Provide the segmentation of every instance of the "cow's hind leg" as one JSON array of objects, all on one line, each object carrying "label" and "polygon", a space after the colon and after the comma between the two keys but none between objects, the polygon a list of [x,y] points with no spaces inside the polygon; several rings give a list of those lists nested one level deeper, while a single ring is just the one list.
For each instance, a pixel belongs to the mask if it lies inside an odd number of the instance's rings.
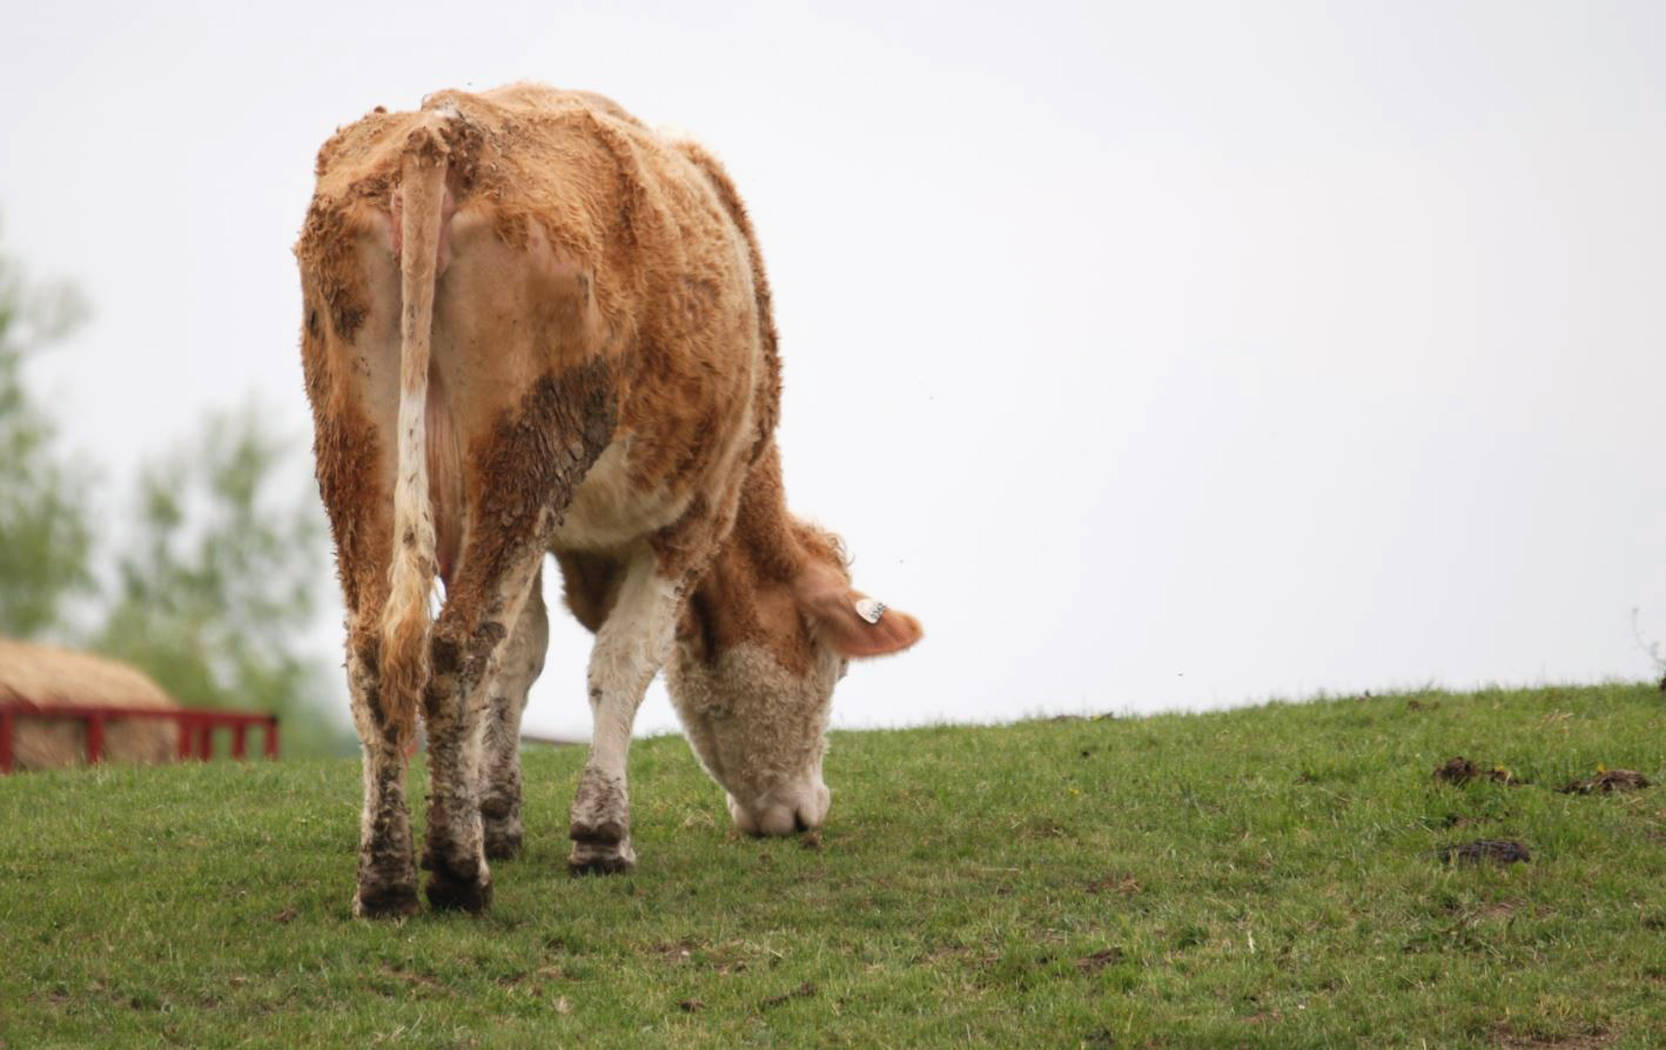
[{"label": "cow's hind leg", "polygon": [[377,616],[355,618],[348,632],[347,665],[352,711],[363,749],[363,807],[353,914],[363,917],[402,916],[415,913],[419,908],[416,890],[416,871],[411,826],[405,791],[407,742],[415,727],[394,725],[388,717],[380,695],[381,685],[379,669],[380,630]]},{"label": "cow's hind leg", "polygon": [[629,871],[636,860],[631,844],[626,765],[634,717],[649,683],[664,661],[672,635],[678,603],[677,584],[658,575],[654,555],[645,552],[629,560],[611,610],[597,632],[588,671],[588,691],[593,714],[593,737],[589,756],[571,809],[570,836],[573,841],[568,868],[574,873]]},{"label": "cow's hind leg", "polygon": [[488,859],[512,858],[520,849],[523,833],[521,814],[522,790],[519,749],[520,725],[529,690],[543,668],[548,641],[548,617],[542,593],[541,574],[535,575],[518,620],[486,691],[489,699],[480,772],[479,793],[485,854]]},{"label": "cow's hind leg", "polygon": [[432,677],[424,698],[430,778],[430,796],[423,866],[431,872],[425,892],[434,907],[481,911],[491,904],[491,880],[484,849],[479,789],[481,752],[486,724],[487,686],[504,654],[510,626],[516,623],[537,572],[542,552],[533,544],[530,550],[510,562],[510,567],[495,579],[471,578],[466,571],[434,626],[432,641]]}]

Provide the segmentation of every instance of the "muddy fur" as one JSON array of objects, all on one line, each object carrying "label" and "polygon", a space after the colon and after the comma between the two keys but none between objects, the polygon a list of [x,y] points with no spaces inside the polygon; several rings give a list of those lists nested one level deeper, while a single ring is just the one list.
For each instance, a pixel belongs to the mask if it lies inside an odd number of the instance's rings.
[{"label": "muddy fur", "polygon": [[522,786],[519,749],[520,725],[529,690],[543,668],[548,640],[548,618],[541,592],[541,579],[535,578],[510,643],[506,648],[495,674],[490,675],[489,710],[484,729],[478,791],[485,853],[488,859],[512,858],[519,851],[524,834],[521,816]]},{"label": "muddy fur", "polygon": [[634,868],[636,858],[630,839],[629,804],[623,777],[592,764],[586,768],[580,780],[572,808],[569,836],[573,841],[568,863],[569,870],[573,875],[621,873]]},{"label": "muddy fur", "polygon": [[610,844],[622,841],[628,833],[628,803],[623,782],[620,778],[588,769],[581,780],[575,796],[573,821],[570,830],[570,837],[579,841]]},{"label": "muddy fur", "polygon": [[413,861],[411,829],[404,794],[402,754],[373,755],[368,745],[363,767],[365,804],[362,814],[361,838],[354,909],[355,914],[368,917],[409,914],[417,910],[415,869]]}]

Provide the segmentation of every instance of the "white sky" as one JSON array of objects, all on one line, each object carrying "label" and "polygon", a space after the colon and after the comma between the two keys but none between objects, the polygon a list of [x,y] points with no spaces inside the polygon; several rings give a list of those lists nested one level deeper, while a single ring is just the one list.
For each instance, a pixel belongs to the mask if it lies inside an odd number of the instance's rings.
[{"label": "white sky", "polygon": [[[691,130],[725,159],[754,213],[774,289],[788,384],[781,437],[793,505],[846,535],[862,587],[923,617],[928,639],[907,656],[852,670],[835,699],[837,725],[1004,718],[1057,710],[1147,710],[1404,685],[1643,677],[1653,668],[1634,642],[1629,611],[1641,606],[1644,634],[1666,640],[1666,411],[1666,4],[1607,2],[921,5],[764,3],[722,11],[681,4],[394,4],[370,11],[302,0],[277,7],[108,3],[11,5],[0,73],[0,247],[39,277],[71,277],[93,300],[96,319],[34,374],[58,400],[67,440],[121,481],[140,456],[177,442],[204,411],[259,392],[281,429],[311,439],[296,350],[300,300],[290,250],[310,193],[312,155],[331,130],[378,104],[410,109],[429,90],[534,79],[607,93],[645,119]],[[527,717],[529,730],[587,734],[584,631],[559,615],[549,662]],[[638,728],[675,726],[657,684]],[[333,656],[338,610],[315,633]]]}]

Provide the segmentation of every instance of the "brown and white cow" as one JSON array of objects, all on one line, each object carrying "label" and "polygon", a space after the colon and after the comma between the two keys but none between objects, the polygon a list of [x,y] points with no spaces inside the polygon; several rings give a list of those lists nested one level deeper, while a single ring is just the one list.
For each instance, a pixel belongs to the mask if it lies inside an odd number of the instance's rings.
[{"label": "brown and white cow", "polygon": [[[769,292],[750,221],[725,171],[696,144],[663,138],[599,95],[516,85],[481,94],[442,91],[413,113],[374,112],[334,134],[318,153],[316,190],[297,249],[303,293],[302,357],[316,428],[317,478],[331,521],[348,613],[347,666],[354,716],[363,744],[364,808],[354,910],[361,915],[408,914],[419,906],[404,770],[419,711],[426,725],[431,786],[423,865],[432,906],[483,909],[492,895],[487,858],[513,855],[522,840],[517,732],[528,689],[543,665],[548,625],[539,582],[545,552],[556,554],[571,611],[596,635],[587,677],[595,734],[570,813],[571,869],[610,872],[633,866],[625,763],[635,711],[653,675],[665,665],[671,694],[700,761],[726,791],[734,822],[749,833],[785,834],[822,823],[830,800],[820,772],[831,690],[850,658],[900,651],[921,637],[919,623],[852,590],[839,540],[786,511],[774,433],[781,384]],[[437,619],[429,611],[436,576],[445,587]]]}]

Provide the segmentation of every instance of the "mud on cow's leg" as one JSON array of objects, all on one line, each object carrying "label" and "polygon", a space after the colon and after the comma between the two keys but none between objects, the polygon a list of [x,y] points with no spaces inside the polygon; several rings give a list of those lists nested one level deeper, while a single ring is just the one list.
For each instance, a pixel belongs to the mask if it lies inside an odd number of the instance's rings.
[{"label": "mud on cow's leg", "polygon": [[430,792],[426,842],[421,865],[431,873],[425,890],[433,907],[481,911],[491,904],[491,877],[485,854],[479,789],[480,761],[486,720],[487,690],[509,634],[506,624],[515,624],[538,564],[535,556],[483,589],[460,585],[434,626],[431,652],[432,676],[423,700],[427,727]]},{"label": "mud on cow's leg", "polygon": [[489,708],[486,719],[479,783],[479,793],[485,854],[488,859],[505,859],[517,855],[522,843],[522,782],[519,751],[520,723],[530,689],[543,667],[548,641],[548,619],[539,575],[534,577],[525,603],[496,670],[486,685]]},{"label": "mud on cow's leg", "polygon": [[627,872],[635,867],[635,853],[630,841],[630,825],[628,795],[624,778],[590,764],[583,771],[573,805],[570,824],[570,836],[573,840],[568,869],[575,874],[607,874]]},{"label": "mud on cow's leg", "polygon": [[425,892],[434,907],[481,911],[489,905],[491,893],[490,875],[483,852],[482,833],[475,784],[482,725],[482,693],[478,687],[491,646],[489,625],[480,625],[487,633],[478,639],[470,625],[443,616],[435,628],[432,644],[433,677],[424,698],[430,787],[426,842],[421,866],[430,873]]},{"label": "mud on cow's leg", "polygon": [[414,728],[396,726],[388,717],[380,695],[379,632],[373,625],[362,624],[349,631],[347,662],[352,711],[363,749],[363,811],[361,819],[360,845],[353,913],[362,917],[406,916],[419,910],[411,826],[405,792],[406,761],[405,745]]},{"label": "mud on cow's leg", "polygon": [[657,575],[654,557],[645,554],[631,560],[611,611],[597,632],[588,672],[589,696],[593,713],[593,736],[590,754],[571,809],[570,836],[573,841],[568,867],[574,874],[623,872],[633,869],[636,857],[631,844],[626,763],[634,718],[647,687],[664,660],[671,638],[678,603],[677,586]]}]

